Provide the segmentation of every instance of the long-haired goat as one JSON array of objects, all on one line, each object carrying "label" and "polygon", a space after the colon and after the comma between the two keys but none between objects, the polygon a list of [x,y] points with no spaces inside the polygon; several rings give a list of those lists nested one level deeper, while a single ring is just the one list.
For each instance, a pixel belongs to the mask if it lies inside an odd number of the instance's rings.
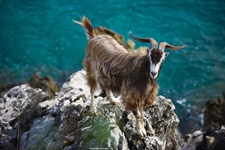
[{"label": "long-haired goat", "polygon": [[158,92],[158,88],[157,79],[162,64],[168,54],[164,52],[164,49],[167,48],[171,50],[178,50],[186,46],[174,46],[169,44],[165,42],[161,42],[158,49],[158,43],[152,38],[139,38],[134,36],[130,34],[134,39],[143,42],[150,42],[151,46],[148,50],[147,55],[137,55],[129,53],[126,49],[121,46],[117,41],[110,36],[106,35],[95,35],[93,27],[91,23],[87,17],[82,17],[82,22],[74,21],[76,23],[82,26],[86,31],[89,40],[86,49],[86,57],[84,61],[84,66],[86,70],[86,76],[88,83],[90,87],[91,97],[91,112],[94,113],[96,112],[94,93],[97,87],[97,82],[101,88],[105,90],[108,97],[112,104],[117,104],[117,100],[113,96],[112,91],[120,94],[125,106],[125,110],[130,110],[134,113],[136,120],[136,126],[137,134],[141,137],[146,137],[146,131],[144,127],[144,109],[147,107],[152,105]]}]

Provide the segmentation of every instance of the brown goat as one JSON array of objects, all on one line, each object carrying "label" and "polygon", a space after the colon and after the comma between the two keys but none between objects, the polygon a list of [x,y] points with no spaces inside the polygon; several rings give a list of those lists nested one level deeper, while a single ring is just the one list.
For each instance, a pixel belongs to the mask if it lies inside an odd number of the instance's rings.
[{"label": "brown goat", "polygon": [[130,110],[134,113],[136,120],[136,126],[137,134],[141,137],[146,137],[146,131],[144,127],[144,109],[152,105],[158,92],[158,88],[157,79],[161,66],[161,65],[168,53],[164,53],[164,49],[167,48],[172,50],[176,50],[186,47],[184,46],[172,46],[165,42],[160,43],[159,49],[158,44],[154,39],[150,38],[138,38],[130,34],[133,38],[139,41],[144,42],[151,42],[151,47],[148,51],[147,55],[137,55],[129,53],[126,49],[121,46],[117,41],[110,36],[106,35],[95,35],[93,27],[91,23],[87,17],[83,17],[82,22],[74,21],[76,23],[82,26],[86,31],[89,40],[86,49],[86,57],[84,61],[84,66],[87,72],[86,76],[88,83],[90,87],[91,97],[91,112],[94,113],[96,112],[94,93],[97,87],[97,84],[99,84],[101,88],[105,90],[108,97],[112,104],[117,104],[117,100],[113,96],[112,91],[120,94],[125,106],[125,110]]}]

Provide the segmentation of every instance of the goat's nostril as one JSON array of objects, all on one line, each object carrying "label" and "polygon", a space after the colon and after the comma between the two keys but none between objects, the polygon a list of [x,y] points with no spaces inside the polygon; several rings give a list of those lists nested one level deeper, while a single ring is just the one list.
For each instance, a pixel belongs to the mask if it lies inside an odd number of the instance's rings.
[{"label": "goat's nostril", "polygon": [[157,73],[158,72],[151,72],[152,76],[155,76]]}]

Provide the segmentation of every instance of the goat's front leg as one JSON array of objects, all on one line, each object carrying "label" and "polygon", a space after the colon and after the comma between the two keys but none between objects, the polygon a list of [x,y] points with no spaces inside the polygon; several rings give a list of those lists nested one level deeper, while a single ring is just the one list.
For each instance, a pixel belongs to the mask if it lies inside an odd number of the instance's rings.
[{"label": "goat's front leg", "polygon": [[145,119],[146,125],[146,129],[151,135],[155,135],[155,131],[152,127],[148,119],[146,117]]},{"label": "goat's front leg", "polygon": [[141,108],[137,108],[137,112],[133,114],[135,114],[136,121],[136,125],[137,135],[141,138],[143,138],[147,136],[147,133],[144,126],[144,109],[142,106]]},{"label": "goat's front leg", "polygon": [[112,105],[117,105],[118,104],[118,100],[114,97],[112,91],[108,89],[105,89],[107,96],[109,99]]}]

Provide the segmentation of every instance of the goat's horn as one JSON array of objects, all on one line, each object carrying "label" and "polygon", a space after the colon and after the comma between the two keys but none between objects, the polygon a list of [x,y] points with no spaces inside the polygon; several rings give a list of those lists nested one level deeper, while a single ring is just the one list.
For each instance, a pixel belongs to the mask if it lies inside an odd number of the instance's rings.
[{"label": "goat's horn", "polygon": [[141,42],[150,42],[151,44],[151,48],[149,49],[156,48],[158,47],[158,42],[156,41],[152,38],[139,38],[130,33],[128,34],[134,39]]},{"label": "goat's horn", "polygon": [[169,49],[170,50],[179,50],[187,46],[185,45],[179,46],[175,46],[168,44],[170,43],[164,42],[160,42],[159,49],[161,49],[163,52],[165,48]]}]

